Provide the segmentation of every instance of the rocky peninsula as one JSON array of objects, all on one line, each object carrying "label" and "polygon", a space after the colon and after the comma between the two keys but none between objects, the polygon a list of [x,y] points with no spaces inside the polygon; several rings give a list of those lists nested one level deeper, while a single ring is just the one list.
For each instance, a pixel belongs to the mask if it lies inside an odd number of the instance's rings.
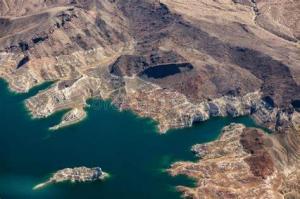
[{"label": "rocky peninsula", "polygon": [[[275,135],[269,135],[259,129],[251,128],[247,128],[240,124],[231,124],[223,129],[221,136],[218,140],[205,144],[199,144],[192,147],[192,151],[201,159],[197,162],[178,162],[173,164],[169,171],[171,175],[177,175],[181,174],[186,175],[192,178],[196,181],[196,187],[190,187],[178,186],[178,190],[182,191],[184,197],[196,199],[215,198],[299,198],[299,182],[300,173],[297,167],[291,165],[292,157],[287,150],[291,147],[286,145],[282,142],[277,140]],[[299,141],[299,135],[296,140]]]},{"label": "rocky peninsula", "polygon": [[[35,86],[47,81],[56,81],[53,87],[44,90],[26,100],[26,106],[34,118],[47,117],[61,110],[70,110],[53,129],[78,122],[85,116],[84,109],[87,99],[109,100],[121,110],[128,109],[143,117],[148,117],[158,122],[160,134],[172,128],[181,128],[218,116],[234,116],[249,115],[258,123],[274,133],[272,137],[275,143],[279,143],[287,156],[279,161],[298,172],[300,152],[299,141],[300,117],[300,84],[299,13],[299,1],[279,1],[222,0],[218,1],[202,0],[117,0],[75,1],[61,0],[37,4],[32,1],[19,1],[4,0],[0,5],[0,77],[7,81],[11,90],[18,92],[26,92]],[[233,156],[231,162],[240,161],[241,157]],[[232,179],[238,180],[240,176],[233,175]],[[288,178],[284,178],[283,183],[289,184]],[[245,170],[249,176],[251,170]],[[195,171],[196,175],[200,175],[200,171]],[[194,170],[189,167],[186,172]],[[291,175],[287,171],[284,176]],[[239,140],[239,135],[234,139]]]},{"label": "rocky peninsula", "polygon": [[107,173],[103,172],[101,168],[99,167],[90,168],[84,167],[77,167],[73,168],[66,168],[58,171],[54,173],[52,177],[47,181],[43,183],[37,185],[32,189],[39,189],[44,187],[50,184],[57,183],[66,182],[64,181],[69,181],[73,183],[78,182],[78,183],[83,182],[90,182],[98,180],[103,180],[109,176]]},{"label": "rocky peninsula", "polygon": [[81,108],[75,108],[65,114],[62,119],[61,123],[52,127],[50,127],[50,130],[57,130],[64,127],[77,123],[83,120],[86,116],[86,112]]}]

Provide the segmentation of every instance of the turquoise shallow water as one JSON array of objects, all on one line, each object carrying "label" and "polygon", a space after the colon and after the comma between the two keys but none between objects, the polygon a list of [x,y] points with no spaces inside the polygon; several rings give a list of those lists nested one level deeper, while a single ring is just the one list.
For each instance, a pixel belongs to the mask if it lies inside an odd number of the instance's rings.
[{"label": "turquoise shallow water", "polygon": [[[158,135],[155,124],[151,119],[140,118],[128,111],[120,112],[113,107],[107,102],[93,100],[89,101],[88,116],[83,122],[55,132],[48,131],[49,127],[59,122],[63,112],[58,113],[46,119],[32,120],[24,107],[24,99],[36,93],[40,89],[47,87],[50,83],[34,88],[27,94],[16,95],[8,91],[6,83],[0,80],[0,199],[7,199],[80,199],[84,198],[93,199],[118,199],[122,198],[155,199],[173,199],[180,198],[180,194],[173,189],[177,185],[193,185],[192,181],[182,176],[174,178],[165,173],[164,169],[169,167],[171,163],[177,160],[196,160],[189,148],[194,144],[211,141],[217,138],[222,127],[233,122],[240,122],[250,126],[256,126],[248,117],[235,118],[217,118],[195,125],[191,128],[172,130],[164,135]],[[46,180],[51,173],[63,168],[85,166],[89,167],[100,166],[105,171],[111,173],[111,178],[103,182],[84,183],[80,184],[65,183],[52,185],[40,190],[31,190],[35,185]]]}]

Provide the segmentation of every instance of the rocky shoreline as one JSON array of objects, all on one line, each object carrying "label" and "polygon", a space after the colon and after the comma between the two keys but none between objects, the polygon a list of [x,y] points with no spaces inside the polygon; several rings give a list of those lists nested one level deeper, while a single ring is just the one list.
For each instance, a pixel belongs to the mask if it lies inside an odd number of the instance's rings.
[{"label": "rocky shoreline", "polygon": [[[51,9],[51,15],[45,26],[35,28],[18,36],[10,32],[2,32],[7,37],[0,37],[0,43],[4,44],[0,51],[0,77],[7,81],[11,90],[18,92],[26,92],[33,87],[47,81],[57,81],[54,86],[26,100],[26,106],[35,118],[46,117],[60,110],[81,108],[85,106],[88,99],[95,98],[112,101],[120,110],[129,109],[143,117],[149,117],[158,122],[160,132],[165,132],[169,129],[190,126],[195,122],[203,121],[215,116],[227,116],[254,115],[254,119],[272,130],[276,130],[290,124],[295,111],[300,89],[297,78],[299,61],[296,56],[299,50],[297,45],[280,40],[271,48],[262,42],[258,45],[251,45],[260,38],[267,40],[265,30],[249,28],[256,25],[252,21],[252,2],[243,1],[211,3],[213,8],[224,7],[236,11],[227,13],[238,19],[244,20],[243,31],[239,33],[245,39],[236,39],[233,44],[224,42],[221,38],[212,37],[210,34],[218,36],[218,20],[213,29],[209,29],[206,23],[194,21],[190,16],[182,12],[181,4],[165,0],[160,3],[152,0],[140,0],[139,5],[128,2],[119,2],[103,1],[97,13],[87,6],[68,4],[56,10]],[[204,2],[190,1],[193,6],[189,12],[202,19],[206,16],[198,15],[192,10],[200,7],[211,13],[210,8],[201,6]],[[237,27],[230,24],[240,22],[229,17],[228,31],[221,35],[228,37]],[[142,74],[151,69],[157,73],[163,72],[165,76],[149,77]],[[172,68],[183,65],[188,66],[188,70],[178,69],[169,74],[167,67]],[[289,44],[285,51],[290,55],[288,61],[291,65],[286,65],[286,58],[282,56],[282,49]],[[83,111],[77,119],[71,110],[69,114],[74,116],[71,124],[82,119]],[[78,29],[84,30],[85,35],[74,35]],[[114,12],[118,17],[114,22],[110,21]],[[143,10],[144,14],[140,16],[130,16]],[[38,17],[46,11],[25,17]],[[69,39],[69,46],[65,46],[65,38]],[[62,122],[55,127],[66,124],[63,117]],[[26,56],[28,60],[18,67]],[[13,26],[15,22],[12,18],[9,25]],[[244,16],[238,16],[238,12],[243,12]],[[38,22],[45,19],[33,18]],[[186,46],[187,42],[195,45]],[[153,19],[153,24],[149,23]]]},{"label": "rocky shoreline", "polygon": [[[267,134],[260,129],[248,128],[240,124],[232,124],[223,128],[221,136],[218,140],[205,144],[199,144],[192,147],[192,151],[201,159],[196,162],[175,162],[168,171],[172,175],[187,175],[196,181],[196,187],[192,187],[178,186],[178,190],[182,192],[184,197],[196,199],[215,198],[299,198],[299,180],[295,178],[291,179],[291,175],[299,176],[299,170],[289,162],[293,160],[287,151],[289,147],[277,140],[276,135]],[[297,140],[300,141],[298,134]]]},{"label": "rocky shoreline", "polygon": [[54,173],[52,177],[47,181],[43,183],[37,185],[33,188],[34,190],[43,188],[44,187],[50,184],[59,183],[67,181],[74,183],[77,182],[79,183],[84,182],[90,182],[98,180],[103,180],[110,176],[108,175],[110,174],[104,173],[100,167],[89,168],[85,167],[76,167],[74,168],[66,168],[58,171]]},{"label": "rocky shoreline", "polygon": [[[18,92],[27,92],[33,87],[47,81],[56,81],[52,87],[44,90],[26,100],[26,106],[34,118],[47,117],[61,110],[71,110],[62,119],[61,123],[51,128],[56,129],[81,121],[85,116],[84,108],[88,99],[109,100],[121,110],[130,110],[142,117],[148,117],[158,122],[159,133],[164,133],[173,128],[183,128],[216,116],[236,116],[250,115],[256,122],[274,133],[270,139],[282,149],[277,154],[285,154],[283,159],[278,160],[269,149],[259,150],[260,157],[267,161],[279,162],[286,165],[285,177],[298,172],[300,152],[299,142],[300,122],[300,74],[298,17],[297,12],[298,1],[255,1],[245,0],[223,1],[192,0],[188,1],[166,0],[138,0],[134,1],[124,0],[103,0],[91,5],[88,1],[74,1],[50,2],[42,6],[33,4],[29,1],[19,2],[17,6],[0,7],[0,14],[9,16],[0,18],[0,64],[0,77],[7,81],[11,90]],[[232,140],[223,140],[228,144],[232,143],[240,156],[231,158],[227,165],[234,164],[244,169],[247,179],[241,179],[234,173],[226,179],[234,184],[233,179],[246,181],[253,177],[251,162],[258,159],[246,152],[239,143],[241,132],[237,130]],[[263,171],[266,179],[282,179],[286,186],[294,182],[278,176],[281,170],[275,165],[272,170]],[[265,179],[259,180],[254,176],[254,181],[262,195],[267,193],[259,185],[277,195],[277,190],[271,190]],[[193,173],[192,177],[198,178],[201,171],[188,167],[184,173]],[[215,169],[213,172],[221,176],[223,170],[210,165]],[[212,155],[218,147],[218,140],[215,146],[210,145]],[[208,192],[213,191],[214,182],[210,181],[212,187],[204,188]],[[195,190],[188,189],[188,195],[196,195]],[[241,189],[249,183],[239,184]],[[210,172],[208,178],[214,178]],[[201,181],[199,190],[203,188]]]}]

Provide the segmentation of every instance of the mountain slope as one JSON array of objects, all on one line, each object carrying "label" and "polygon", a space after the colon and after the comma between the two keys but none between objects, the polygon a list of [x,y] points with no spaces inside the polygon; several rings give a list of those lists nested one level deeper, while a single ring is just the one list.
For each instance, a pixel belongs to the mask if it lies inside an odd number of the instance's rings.
[{"label": "mountain slope", "polygon": [[[8,82],[11,89],[17,92],[26,92],[33,87],[48,81],[56,82],[51,87],[26,100],[26,106],[34,117],[46,117],[60,110],[69,109],[68,116],[63,118],[62,124],[73,123],[85,115],[80,111],[86,104],[86,99],[93,98],[108,99],[120,109],[129,109],[141,116],[152,118],[158,122],[160,131],[165,132],[169,129],[190,126],[195,122],[203,121],[216,116],[230,116],[251,115],[257,122],[276,133],[275,139],[282,143],[284,150],[288,151],[289,166],[295,165],[299,156],[298,137],[300,118],[300,81],[299,16],[298,9],[300,5],[296,0],[273,1],[227,0],[210,1],[206,0],[89,0],[56,0],[40,1],[0,0],[0,76]],[[75,121],[64,121],[72,117]]]}]

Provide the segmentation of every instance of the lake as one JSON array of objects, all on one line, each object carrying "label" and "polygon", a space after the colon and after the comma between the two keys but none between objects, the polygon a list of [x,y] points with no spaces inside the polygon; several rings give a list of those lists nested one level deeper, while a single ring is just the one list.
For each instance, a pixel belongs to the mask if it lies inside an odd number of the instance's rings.
[{"label": "lake", "polygon": [[[86,119],[80,123],[57,131],[51,131],[47,129],[59,122],[64,112],[60,112],[48,118],[32,120],[24,105],[24,99],[35,94],[41,89],[48,87],[52,83],[48,83],[32,89],[28,94],[14,94],[9,91],[5,82],[0,81],[0,166],[0,199],[7,199],[80,199],[84,198],[93,199],[118,199],[122,198],[139,199],[173,199],[180,198],[180,194],[175,189],[175,185],[186,185],[193,186],[194,182],[182,176],[173,178],[164,171],[173,162],[180,160],[186,160],[195,161],[196,159],[190,150],[192,145],[211,141],[216,139],[224,126],[234,122],[242,123],[248,126],[255,126],[254,122],[248,117],[232,118],[215,118],[203,123],[196,124],[190,128],[171,130],[166,134],[158,135],[156,123],[150,119],[139,117],[129,111],[120,112],[108,102],[97,100],[89,100],[90,107],[86,108],[88,115]],[[52,184],[40,190],[32,190],[35,185],[47,180],[51,173],[64,168],[77,166],[100,167],[111,175],[108,180],[89,183],[72,183]]]}]

